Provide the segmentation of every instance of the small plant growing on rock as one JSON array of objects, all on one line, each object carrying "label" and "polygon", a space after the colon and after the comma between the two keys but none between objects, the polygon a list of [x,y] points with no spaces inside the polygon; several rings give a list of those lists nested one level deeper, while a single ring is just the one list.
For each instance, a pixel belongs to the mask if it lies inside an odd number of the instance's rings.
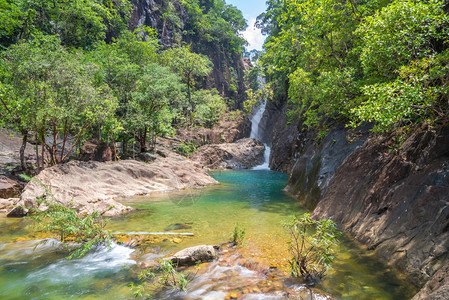
[{"label": "small plant growing on rock", "polygon": [[[40,232],[44,232],[56,235],[63,244],[63,247],[70,251],[68,259],[79,258],[84,256],[92,249],[98,246],[103,245],[110,246],[111,237],[111,233],[105,229],[108,220],[103,218],[97,211],[89,215],[80,216],[76,210],[72,208],[66,207],[56,202],[50,188],[37,179],[32,179],[26,176],[21,177],[28,181],[34,180],[44,187],[46,196],[37,199],[38,207],[45,205],[45,210],[33,209],[30,210],[31,218],[37,223],[33,227]],[[42,242],[48,242],[48,239]]]},{"label": "small plant growing on rock", "polygon": [[244,225],[237,223],[235,227],[234,228],[231,238],[231,243],[236,246],[241,245],[242,245],[246,234],[246,228]]},{"label": "small plant growing on rock", "polygon": [[194,142],[186,143],[182,142],[175,150],[182,155],[187,157],[192,155],[196,150],[196,144],[195,146]]},{"label": "small plant growing on rock", "polygon": [[295,277],[304,279],[308,283],[312,285],[324,277],[326,272],[330,267],[335,258],[335,249],[341,232],[337,231],[335,223],[331,220],[326,219],[318,220],[313,220],[308,213],[299,218],[296,217],[292,220],[284,225],[284,226],[291,236],[291,240],[289,243],[289,249],[292,256],[289,261],[291,269],[291,274]]},{"label": "small plant growing on rock", "polygon": [[187,286],[196,274],[185,275],[182,273],[177,271],[172,261],[165,260],[161,260],[155,267],[143,270],[142,270],[138,276],[140,283],[132,283],[128,285],[132,290],[135,297],[142,297],[151,298],[151,292],[156,293],[161,289],[168,288],[178,291],[186,291]]}]

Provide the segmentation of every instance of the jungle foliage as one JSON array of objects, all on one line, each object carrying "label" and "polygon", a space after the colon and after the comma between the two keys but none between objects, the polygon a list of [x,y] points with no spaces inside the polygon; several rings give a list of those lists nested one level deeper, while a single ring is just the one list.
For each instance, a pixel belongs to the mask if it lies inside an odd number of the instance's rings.
[{"label": "jungle foliage", "polygon": [[443,1],[434,0],[424,1],[402,0],[391,1],[387,0],[349,1],[323,0],[268,0],[268,11],[258,17],[258,26],[268,35],[261,60],[265,74],[269,79],[278,99],[288,98],[290,105],[290,118],[302,118],[310,128],[325,127],[324,120],[336,120],[354,126],[364,122],[372,122],[376,132],[389,132],[401,127],[412,127],[423,122],[435,125],[447,123],[449,110],[447,81],[448,75],[448,40],[449,20]]},{"label": "jungle foliage", "polygon": [[[139,27],[133,32],[128,30],[132,4],[127,0],[87,0],[65,1],[20,0],[10,1],[0,0],[0,126],[11,128],[20,132],[24,138],[21,153],[23,169],[27,167],[23,156],[28,142],[35,144],[38,169],[64,162],[79,151],[79,147],[85,140],[93,138],[109,143],[117,156],[116,142],[121,142],[125,153],[146,151],[153,149],[157,135],[172,134],[178,126],[212,126],[228,109],[227,101],[216,91],[203,90],[201,84],[212,70],[212,64],[208,57],[193,52],[190,44],[183,44],[182,40],[195,41],[208,41],[230,49],[229,53],[240,52],[245,42],[237,33],[247,26],[239,10],[223,1],[184,0],[179,2],[184,6],[190,17],[181,42],[168,49],[162,47],[155,30],[148,27]],[[163,17],[176,23],[181,21],[176,16],[171,0],[167,7],[162,7]]]}]

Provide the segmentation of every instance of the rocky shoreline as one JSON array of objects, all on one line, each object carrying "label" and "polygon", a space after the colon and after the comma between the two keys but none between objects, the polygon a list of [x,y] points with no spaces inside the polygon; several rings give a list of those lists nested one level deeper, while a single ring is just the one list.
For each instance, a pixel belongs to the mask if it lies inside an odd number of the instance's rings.
[{"label": "rocky shoreline", "polygon": [[116,162],[83,162],[75,161],[45,169],[27,184],[16,207],[7,216],[21,216],[27,213],[28,209],[37,205],[35,200],[39,197],[48,197],[49,192],[45,187],[49,188],[53,197],[61,204],[75,208],[82,214],[89,214],[96,211],[107,216],[113,216],[128,212],[133,209],[120,203],[116,199],[142,195],[146,195],[155,192],[165,192],[193,187],[200,187],[217,183],[200,165],[168,150],[161,150],[160,154],[150,155],[152,159],[150,163],[132,160],[124,160]]},{"label": "rocky shoreline", "polygon": [[[218,183],[206,172],[211,169],[248,169],[263,163],[265,147],[259,141],[252,139],[239,139],[248,132],[247,119],[241,117],[235,121],[224,120],[212,129],[203,129],[205,135],[201,142],[218,144],[199,144],[196,152],[190,159],[175,153],[182,141],[178,139],[159,138],[156,151],[140,154],[136,160],[131,159],[118,161],[93,161],[96,148],[92,147],[91,159],[84,161],[73,160],[67,163],[44,169],[28,183],[22,182],[11,171],[20,174],[20,164],[16,150],[21,144],[21,138],[4,130],[0,131],[0,212],[5,213],[10,217],[20,217],[26,215],[30,208],[37,208],[36,199],[40,197],[51,197],[61,204],[75,208],[80,214],[90,214],[96,210],[106,216],[114,216],[129,212],[132,208],[121,204],[117,199],[141,195],[149,195],[155,192],[167,192],[189,188],[197,188]],[[195,143],[192,134],[188,135],[185,131],[179,134],[181,139]],[[32,145],[27,145],[28,160],[33,159]],[[227,126],[232,129],[225,134]],[[218,137],[225,137],[224,141]]]},{"label": "rocky shoreline", "polygon": [[[428,283],[414,299],[448,299],[448,281],[439,279],[448,277],[449,251],[449,170],[448,166],[449,148],[449,129],[436,130],[425,126],[407,135],[407,139],[400,141],[398,133],[387,136],[369,135],[368,126],[351,131],[336,124],[322,140],[317,140],[317,133],[306,129],[300,122],[286,126],[284,114],[285,109],[272,107],[266,114],[265,122],[271,126],[265,130],[272,133],[272,152],[270,163],[272,169],[289,173],[290,177],[286,190],[299,199],[313,214],[314,218],[329,218],[335,221],[343,231],[350,233],[354,238],[375,252],[387,262],[406,274],[411,282],[421,287]],[[279,122],[268,122],[275,118],[279,118]]]}]

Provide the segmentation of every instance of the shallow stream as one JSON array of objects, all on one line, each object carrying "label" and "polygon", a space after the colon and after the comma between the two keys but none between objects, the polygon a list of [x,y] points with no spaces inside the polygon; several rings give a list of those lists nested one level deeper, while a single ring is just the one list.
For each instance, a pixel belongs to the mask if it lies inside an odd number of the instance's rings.
[{"label": "shallow stream", "polygon": [[[282,228],[282,223],[291,217],[306,212],[294,199],[282,191],[287,181],[286,175],[266,170],[241,171],[217,172],[212,174],[221,184],[198,190],[189,190],[175,193],[155,195],[122,200],[124,204],[132,206],[137,209],[128,215],[112,219],[109,228],[115,232],[165,232],[184,233],[193,235],[170,236],[156,241],[139,251],[115,244],[111,250],[100,249],[81,259],[68,261],[63,258],[63,254],[54,251],[55,246],[50,243],[34,248],[35,242],[20,239],[27,233],[24,228],[28,220],[0,218],[0,299],[134,299],[127,285],[136,279],[136,260],[155,260],[172,252],[191,246],[205,244],[219,245],[229,240],[234,227],[238,224],[246,228],[245,244],[238,252],[247,259],[275,269],[288,271],[288,235]],[[400,275],[378,260],[375,255],[359,246],[345,236],[341,242],[334,268],[317,288],[338,299],[410,299],[417,290],[409,284]],[[240,265],[211,263],[191,282],[186,293],[167,293],[158,297],[170,299],[222,299],[229,296],[231,292],[243,292],[245,287],[249,290],[250,282],[260,280],[265,275]],[[252,298],[248,295],[245,299],[277,299],[276,288],[282,290],[285,286],[273,284],[270,296],[263,296],[263,290],[254,289]],[[300,283],[289,280],[289,288],[304,288]]]}]

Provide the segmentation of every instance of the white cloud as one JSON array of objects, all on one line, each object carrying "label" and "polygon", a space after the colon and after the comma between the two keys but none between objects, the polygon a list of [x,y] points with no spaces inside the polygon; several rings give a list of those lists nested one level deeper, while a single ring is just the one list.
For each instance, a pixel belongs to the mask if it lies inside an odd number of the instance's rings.
[{"label": "white cloud", "polygon": [[242,33],[244,37],[248,42],[250,44],[246,47],[248,51],[249,50],[255,49],[260,51],[265,40],[265,38],[262,34],[260,30],[254,26],[256,21],[256,19],[255,18],[251,18],[248,23],[248,28],[243,32]]}]

